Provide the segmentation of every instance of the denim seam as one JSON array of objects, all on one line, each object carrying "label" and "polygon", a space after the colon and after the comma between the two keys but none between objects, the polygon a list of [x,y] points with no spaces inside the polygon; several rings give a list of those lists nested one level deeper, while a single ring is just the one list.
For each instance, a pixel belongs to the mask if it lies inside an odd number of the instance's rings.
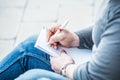
[{"label": "denim seam", "polygon": [[[33,55],[37,58],[41,60],[47,64],[50,66],[49,63],[45,62],[46,61],[45,59],[41,57],[42,58],[37,57],[39,56],[35,54],[30,55],[32,54],[23,54],[26,55],[31,56],[29,55],[33,56]],[[21,43],[21,45],[23,49],[26,48],[25,52],[26,51],[28,53],[30,53],[28,49],[29,48],[23,45],[25,44]],[[33,41],[35,40],[31,41],[31,43],[35,42]],[[48,61],[48,60],[47,59],[47,61]],[[44,61],[44,60],[45,60],[45,61]]]},{"label": "denim seam", "polygon": [[0,73],[3,73],[5,71],[16,62],[20,60],[21,57],[16,58],[18,59],[13,60],[13,62],[12,62],[0,71]]},{"label": "denim seam", "polygon": [[[39,55],[33,54],[35,55],[31,54],[33,55],[29,54],[23,54],[23,55],[19,57],[15,60],[5,67],[6,68],[1,69],[0,73],[3,73],[5,71],[16,62],[18,61],[25,56],[29,56],[34,57],[40,60],[45,63],[51,67],[49,63],[48,64],[48,60],[43,59],[45,58],[39,57],[37,56]],[[25,67],[21,65],[21,68],[23,68]],[[23,70],[23,72],[24,72],[24,71]]]},{"label": "denim seam", "polygon": [[51,67],[50,63],[48,61],[50,60],[45,59],[41,56],[39,56],[36,54],[26,54],[23,56],[29,56],[34,57],[40,60]]}]

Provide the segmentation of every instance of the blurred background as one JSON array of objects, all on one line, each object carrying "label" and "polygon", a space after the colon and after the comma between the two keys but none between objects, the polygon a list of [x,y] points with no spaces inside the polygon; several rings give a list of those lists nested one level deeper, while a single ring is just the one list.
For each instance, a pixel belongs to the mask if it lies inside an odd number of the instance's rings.
[{"label": "blurred background", "polygon": [[63,24],[62,23],[67,19],[69,19],[69,23],[67,27],[68,30],[74,31],[78,30],[81,28],[91,25],[94,20],[95,13],[97,12],[98,8],[99,7],[102,0],[0,0],[0,60],[6,55],[17,45],[31,35],[38,34],[43,26],[49,27],[57,23]]}]

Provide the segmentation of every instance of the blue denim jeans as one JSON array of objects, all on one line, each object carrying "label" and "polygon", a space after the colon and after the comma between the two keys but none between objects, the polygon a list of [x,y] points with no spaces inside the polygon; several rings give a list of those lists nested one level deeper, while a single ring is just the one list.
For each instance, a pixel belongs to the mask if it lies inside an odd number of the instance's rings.
[{"label": "blue denim jeans", "polygon": [[16,79],[14,80],[68,80],[68,79],[58,74],[54,73],[53,72],[41,69],[33,69],[31,70],[30,70],[21,75]]},{"label": "blue denim jeans", "polygon": [[21,74],[22,74],[27,71],[31,69],[43,69],[48,71],[52,71],[53,73],[53,70],[51,68],[49,55],[42,51],[37,49],[37,48],[34,47],[34,45],[38,36],[36,35],[34,36],[32,36],[27,39],[18,45],[13,51],[9,53],[9,55],[4,58],[0,63],[0,80],[12,80],[16,78]]}]

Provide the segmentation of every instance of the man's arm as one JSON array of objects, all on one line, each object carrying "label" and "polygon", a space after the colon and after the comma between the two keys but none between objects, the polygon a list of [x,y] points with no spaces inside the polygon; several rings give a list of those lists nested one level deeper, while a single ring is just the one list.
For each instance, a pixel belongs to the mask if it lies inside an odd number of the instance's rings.
[{"label": "man's arm", "polygon": [[77,48],[81,48],[92,49],[93,44],[92,35],[92,28],[94,27],[88,27],[83,29],[82,29],[76,32],[74,32],[78,35],[80,42],[79,40],[80,44],[79,42],[79,47]]},{"label": "man's arm", "polygon": [[120,68],[119,70],[120,66],[120,15],[120,11],[119,11],[114,14],[114,15],[110,17],[108,23],[106,27],[104,27],[104,31],[105,30],[102,35],[101,38],[100,42],[96,51],[96,53],[89,62],[86,63],[77,67],[74,71],[74,80],[91,80],[89,79],[98,80],[119,80],[120,78]]}]

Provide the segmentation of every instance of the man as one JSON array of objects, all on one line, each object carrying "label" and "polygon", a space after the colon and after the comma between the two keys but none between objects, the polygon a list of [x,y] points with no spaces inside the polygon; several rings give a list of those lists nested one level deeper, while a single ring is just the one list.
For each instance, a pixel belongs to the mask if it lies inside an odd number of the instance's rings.
[{"label": "man", "polygon": [[[0,79],[12,79],[23,73],[28,70],[36,68],[43,69],[56,72],[57,74],[53,73],[52,76],[54,77],[48,79],[55,80],[55,75],[59,75],[62,71],[62,75],[70,79],[77,80],[119,80],[120,78],[120,68],[119,70],[120,64],[120,37],[120,0],[104,0],[102,6],[103,7],[100,11],[102,15],[98,14],[99,18],[97,18],[95,23],[93,27],[89,27],[86,29],[78,31],[80,32],[73,33],[65,29],[63,29],[60,33],[56,34],[55,34],[59,27],[59,26],[52,27],[48,32],[48,43],[49,41],[51,47],[57,49],[58,45],[61,45],[65,47],[72,47],[85,48],[92,49],[93,44],[96,49],[95,50],[95,54],[92,58],[92,59],[85,63],[84,64],[76,65],[71,57],[70,58],[64,50],[61,51],[61,55],[59,57],[55,57],[51,56],[48,55],[41,51],[37,50],[33,47],[36,40],[34,36],[30,38],[24,42],[14,51],[5,59],[4,59],[2,63],[0,63]],[[18,80],[21,79],[30,79],[24,75],[26,75],[33,76],[29,73],[32,71],[28,71],[28,72],[19,77]],[[17,71],[9,75],[7,74],[14,70]],[[36,73],[37,70],[34,70],[31,72]],[[59,79],[61,80],[64,78],[63,77]],[[3,76],[7,78],[2,78]],[[36,76],[39,77],[40,79],[40,76]],[[31,79],[33,79],[32,76]],[[45,72],[48,73],[50,72]],[[50,56],[50,60],[49,59]]]}]

